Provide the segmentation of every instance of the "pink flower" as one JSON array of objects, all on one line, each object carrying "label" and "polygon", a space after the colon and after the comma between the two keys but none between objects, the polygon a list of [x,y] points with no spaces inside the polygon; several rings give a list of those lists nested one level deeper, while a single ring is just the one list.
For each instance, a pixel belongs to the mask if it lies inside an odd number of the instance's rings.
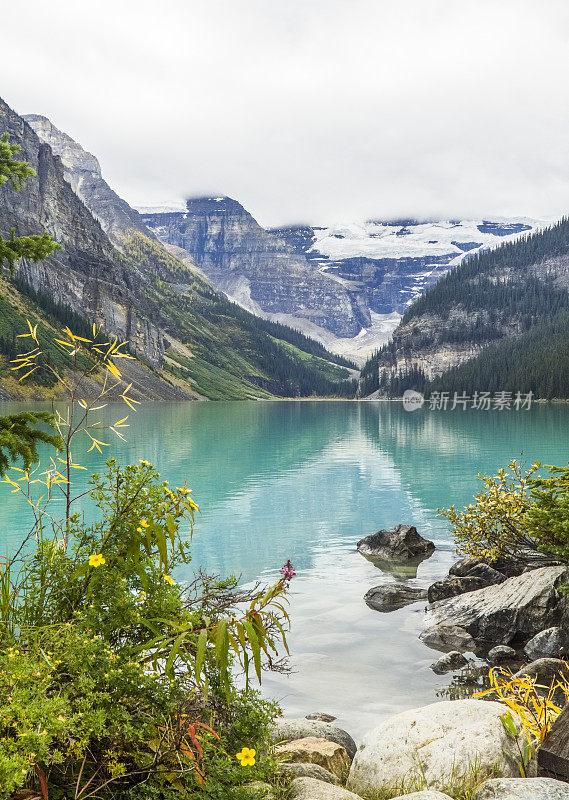
[{"label": "pink flower", "polygon": [[280,572],[283,576],[286,581],[290,581],[296,574],[291,563],[290,558],[281,569]]}]

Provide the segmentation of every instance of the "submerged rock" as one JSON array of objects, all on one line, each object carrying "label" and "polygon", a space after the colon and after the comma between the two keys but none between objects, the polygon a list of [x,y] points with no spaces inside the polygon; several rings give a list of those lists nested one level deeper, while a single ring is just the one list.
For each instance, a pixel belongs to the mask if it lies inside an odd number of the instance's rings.
[{"label": "submerged rock", "polygon": [[350,758],[353,758],[357,750],[357,746],[352,737],[344,730],[329,723],[302,718],[278,719],[270,731],[273,742],[286,742],[307,737],[313,737],[322,738],[337,743],[345,748]]},{"label": "submerged rock", "polygon": [[475,790],[472,800],[569,800],[569,784],[551,778],[536,777],[532,778],[501,778],[488,780]]},{"label": "submerged rock", "polygon": [[465,629],[458,626],[438,624],[430,627],[423,631],[419,637],[422,642],[433,649],[450,651],[454,650],[465,651],[474,651],[476,647],[475,641]]},{"label": "submerged rock", "polygon": [[419,556],[423,556],[432,553],[436,547],[433,542],[425,539],[419,534],[414,526],[400,524],[391,529],[383,529],[360,540],[357,544],[357,550],[367,556],[388,560],[402,561]]},{"label": "submerged rock", "polygon": [[455,650],[445,654],[438,659],[435,663],[431,665],[431,668],[436,674],[441,675],[453,670],[459,669],[466,665],[468,662],[464,655],[458,651]]},{"label": "submerged rock", "polygon": [[535,660],[541,658],[555,658],[566,655],[567,651],[569,636],[567,632],[556,626],[541,631],[528,641],[523,651],[529,659]]},{"label": "submerged rock", "polygon": [[301,763],[316,764],[336,776],[339,781],[343,782],[347,777],[350,767],[351,761],[344,747],[332,741],[311,736],[281,744],[275,747],[275,758]]},{"label": "submerged rock", "polygon": [[488,653],[488,661],[494,665],[515,661],[518,657],[516,650],[506,645],[499,645],[492,648]]},{"label": "submerged rock", "polygon": [[[556,622],[561,613],[559,605],[561,596],[559,588],[569,578],[569,569],[565,566],[551,566],[530,571],[509,579],[498,585],[494,585],[452,598],[436,602],[428,609],[427,620],[432,627],[445,626],[456,626],[467,631],[474,640],[485,645],[492,645],[497,642],[510,645],[522,645],[538,633]],[[422,636],[428,635],[428,629]]]},{"label": "submerged rock", "polygon": [[318,712],[314,712],[306,715],[305,719],[310,720],[314,720],[323,722],[330,723],[336,720],[336,717],[326,713]]},{"label": "submerged rock", "polygon": [[398,584],[391,584],[374,587],[367,592],[364,596],[364,600],[369,607],[380,612],[387,612],[399,609],[415,602],[427,600],[427,590],[413,587],[403,584]]},{"label": "submerged rock", "polygon": [[481,778],[495,774],[497,766],[501,775],[507,777],[519,774],[519,746],[525,741],[521,727],[516,724],[520,741],[509,739],[502,723],[504,706],[497,702],[470,699],[440,702],[398,714],[365,735],[351,767],[347,785],[352,791],[370,793],[387,789],[398,784],[404,785],[415,778],[423,777],[428,786],[434,789],[442,788],[451,776],[457,782],[469,773],[475,761],[479,767]]}]

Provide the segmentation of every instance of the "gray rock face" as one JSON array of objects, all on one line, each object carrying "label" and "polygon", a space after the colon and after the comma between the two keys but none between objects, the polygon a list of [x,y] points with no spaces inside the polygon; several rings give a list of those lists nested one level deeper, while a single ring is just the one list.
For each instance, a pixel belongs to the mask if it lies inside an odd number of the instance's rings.
[{"label": "gray rock face", "polygon": [[301,316],[339,336],[352,337],[372,321],[360,289],[356,286],[348,286],[343,282],[315,269],[306,256],[297,253],[283,238],[262,228],[240,203],[228,197],[191,199],[187,201],[187,211],[144,215],[143,221],[163,243],[185,250],[215,286],[241,302],[251,310],[275,314],[289,314]]},{"label": "gray rock face", "polygon": [[88,152],[68,135],[54,126],[49,119],[43,116],[31,114],[23,117],[42,141],[49,145],[54,155],[59,156],[64,170],[64,176],[78,196],[99,222],[115,246],[121,247],[124,235],[136,230],[155,240],[154,236],[145,226],[139,213],[113,191],[102,177],[100,164],[95,156]]},{"label": "gray rock face", "polygon": [[454,670],[459,669],[467,664],[468,662],[464,655],[458,651],[452,651],[440,657],[435,663],[431,665],[431,668],[435,674],[441,675]]},{"label": "gray rock face", "polygon": [[474,566],[467,574],[468,577],[478,578],[483,581],[484,585],[487,586],[503,583],[506,579],[506,575],[500,571],[486,564],[482,563]]},{"label": "gray rock face", "polygon": [[340,786],[335,786],[326,782],[307,777],[299,777],[292,781],[290,788],[290,792],[291,800],[363,800],[360,796]]},{"label": "gray rock face", "polygon": [[495,585],[432,604],[427,613],[427,626],[456,626],[462,628],[479,643],[489,645],[498,643],[516,646],[522,645],[545,628],[555,624],[560,613],[558,606],[561,597],[558,587],[567,581],[568,571],[566,567],[554,566],[528,572],[509,579],[499,585]]},{"label": "gray rock face", "polygon": [[428,599],[430,603],[453,597],[480,589],[487,585],[483,579],[468,575],[463,577],[454,576],[450,576],[434,583],[428,588]]},{"label": "gray rock face", "polygon": [[121,263],[115,250],[97,222],[66,181],[60,159],[55,156],[48,144],[42,142],[28,124],[0,100],[0,130],[8,132],[12,142],[22,145],[18,158],[28,162],[38,175],[28,180],[20,192],[0,191],[0,214],[3,232],[15,228],[18,234],[40,234],[47,230],[63,248],[44,261],[35,263],[24,261],[19,269],[19,277],[37,291],[47,295],[54,303],[66,306],[79,315],[103,325],[109,334],[130,342],[133,352],[144,357],[152,366],[159,367],[162,363],[165,347],[164,335],[154,321],[156,309],[135,290],[145,277]]},{"label": "gray rock face", "polygon": [[421,537],[414,526],[400,524],[391,529],[383,529],[360,540],[357,544],[358,551],[367,556],[387,560],[402,561],[434,552],[435,547],[434,543]]},{"label": "gray rock face", "polygon": [[399,609],[415,602],[427,600],[427,591],[423,589],[408,586],[404,584],[398,584],[394,583],[375,587],[369,590],[364,596],[364,600],[369,607],[380,612],[387,612]]},{"label": "gray rock face", "polygon": [[473,800],[569,800],[569,784],[550,778],[501,778],[488,780],[474,792]]},{"label": "gray rock face", "polygon": [[569,642],[569,637],[566,631],[563,630],[559,627],[555,626],[541,631],[528,641],[524,649],[525,655],[532,660],[536,660],[542,658],[557,658],[560,656],[566,655]]},{"label": "gray rock face", "polygon": [[518,774],[517,747],[523,740],[522,726],[517,726],[519,741],[508,739],[501,720],[505,707],[497,702],[469,699],[435,703],[424,707],[403,712],[387,720],[364,736],[352,765],[347,785],[352,791],[374,793],[421,778],[431,789],[441,789],[451,777],[457,782],[461,775],[466,775],[476,760],[482,776],[492,774],[498,764],[501,776],[508,777]]},{"label": "gray rock face", "polygon": [[283,775],[291,779],[298,777],[306,777],[311,778],[328,783],[336,785],[338,781],[337,777],[328,770],[318,764],[310,763],[303,763],[285,762],[278,765],[278,772]]},{"label": "gray rock face", "polygon": [[329,740],[343,746],[352,760],[357,750],[357,745],[350,735],[342,729],[328,723],[302,718],[278,719],[271,732],[272,742],[287,742],[308,737],[315,737]]},{"label": "gray rock face", "polygon": [[428,628],[421,633],[419,638],[426,645],[434,649],[446,651],[458,650],[462,652],[467,651],[474,651],[476,648],[476,643],[470,634],[462,627],[451,625],[437,624]]},{"label": "gray rock face", "polygon": [[494,665],[515,661],[517,657],[517,651],[510,647],[505,645],[499,645],[492,648],[488,653],[488,661]]}]

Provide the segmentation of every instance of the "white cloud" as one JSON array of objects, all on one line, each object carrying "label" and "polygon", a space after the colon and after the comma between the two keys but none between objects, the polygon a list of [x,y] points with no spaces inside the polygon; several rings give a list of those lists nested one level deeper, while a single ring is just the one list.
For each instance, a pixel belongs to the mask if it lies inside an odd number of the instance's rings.
[{"label": "white cloud", "polygon": [[139,0],[86,2],[27,0],[27,35],[3,38],[4,99],[21,113],[42,113],[98,156],[108,181],[132,204],[149,205],[202,193],[225,193],[238,199],[265,225],[302,221],[329,224],[342,219],[403,216],[557,215],[569,211],[569,82],[569,9],[563,0],[405,0],[167,0],[162,5]]}]

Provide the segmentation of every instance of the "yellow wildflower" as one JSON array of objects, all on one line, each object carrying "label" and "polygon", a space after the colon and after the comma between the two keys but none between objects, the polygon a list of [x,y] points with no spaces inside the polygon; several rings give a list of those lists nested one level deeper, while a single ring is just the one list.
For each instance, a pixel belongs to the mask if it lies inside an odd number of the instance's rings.
[{"label": "yellow wildflower", "polygon": [[175,582],[170,575],[166,575],[164,574],[163,576],[164,580],[172,586],[175,585]]},{"label": "yellow wildflower", "polygon": [[241,762],[241,766],[253,766],[255,763],[255,757],[256,753],[255,749],[250,749],[244,746],[241,751],[236,754],[236,758]]},{"label": "yellow wildflower", "polygon": [[94,554],[89,557],[89,566],[94,567],[98,567],[105,564],[106,561],[102,554]]}]

